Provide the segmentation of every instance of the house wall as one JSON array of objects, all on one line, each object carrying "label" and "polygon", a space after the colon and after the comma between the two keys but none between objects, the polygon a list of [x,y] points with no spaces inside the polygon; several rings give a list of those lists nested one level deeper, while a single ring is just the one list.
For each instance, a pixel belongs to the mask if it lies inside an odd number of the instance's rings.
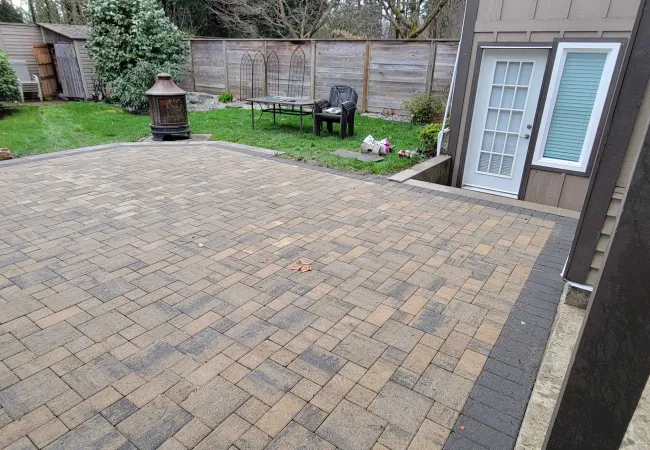
[{"label": "house wall", "polygon": [[[628,38],[632,29],[640,0],[479,0],[477,18],[473,34],[468,81],[465,86],[464,100],[460,123],[460,132],[455,150],[454,169],[451,184],[461,186],[460,174],[462,161],[461,152],[465,143],[464,130],[470,125],[468,115],[470,105],[476,59],[479,51],[479,43],[552,43],[555,38]],[[582,176],[537,169],[531,169],[529,175],[528,184],[524,196],[525,200],[579,211],[582,207],[589,184],[589,174]]]}]

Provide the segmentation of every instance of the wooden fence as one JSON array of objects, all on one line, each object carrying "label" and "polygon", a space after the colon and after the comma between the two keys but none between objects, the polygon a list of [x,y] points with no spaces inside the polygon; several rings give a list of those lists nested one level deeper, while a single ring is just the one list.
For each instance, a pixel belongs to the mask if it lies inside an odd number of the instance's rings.
[{"label": "wooden fence", "polygon": [[259,51],[268,56],[274,50],[279,59],[280,95],[286,95],[291,54],[300,45],[305,53],[305,97],[318,98],[328,98],[330,86],[336,84],[348,84],[355,88],[359,95],[358,107],[367,112],[403,112],[403,103],[418,93],[445,94],[450,84],[459,41],[441,40],[412,40],[408,41],[386,40],[317,40],[295,41],[271,39],[267,40],[246,40],[198,38],[190,40],[190,63],[182,84],[183,89],[214,94],[230,91],[236,98],[240,98],[240,62],[245,52],[254,53]]}]

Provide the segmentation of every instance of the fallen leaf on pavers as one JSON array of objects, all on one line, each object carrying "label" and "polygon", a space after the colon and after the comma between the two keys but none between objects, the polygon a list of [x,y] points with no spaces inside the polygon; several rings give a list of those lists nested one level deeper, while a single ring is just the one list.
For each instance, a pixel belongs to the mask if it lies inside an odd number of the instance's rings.
[{"label": "fallen leaf on pavers", "polygon": [[465,426],[460,426],[460,428],[459,426],[460,430],[464,430],[465,428]]},{"label": "fallen leaf on pavers", "polygon": [[301,261],[297,261],[291,268],[291,270],[296,271],[303,272],[307,272],[312,270],[312,266],[307,264],[302,263]]}]

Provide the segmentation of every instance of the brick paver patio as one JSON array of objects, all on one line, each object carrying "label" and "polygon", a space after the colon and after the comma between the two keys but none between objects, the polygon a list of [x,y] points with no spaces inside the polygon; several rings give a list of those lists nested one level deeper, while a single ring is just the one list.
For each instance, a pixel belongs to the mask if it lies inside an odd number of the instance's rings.
[{"label": "brick paver patio", "polygon": [[[506,425],[500,449],[513,443],[527,400],[509,385],[493,388],[512,402],[467,400],[479,379],[509,375],[483,368],[543,248],[560,219],[463,199],[416,192],[402,185],[378,183],[209,146],[124,147],[0,168],[0,448],[23,449],[295,449],[442,449],[455,426],[473,433],[470,407],[484,410],[487,442],[468,435],[473,444],[446,443],[448,448],[494,448],[489,433],[500,428],[487,422],[496,418]],[[290,267],[298,260],[314,265],[311,272],[293,272]],[[531,328],[547,330],[541,312]]]}]

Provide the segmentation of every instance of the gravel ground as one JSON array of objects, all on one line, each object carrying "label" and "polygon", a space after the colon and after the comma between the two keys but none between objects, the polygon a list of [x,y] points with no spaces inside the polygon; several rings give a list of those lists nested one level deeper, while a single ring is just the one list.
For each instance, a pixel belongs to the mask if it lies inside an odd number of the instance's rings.
[{"label": "gravel ground", "polygon": [[[188,112],[206,111],[237,107],[249,108],[251,106],[248,103],[235,101],[228,103],[220,103],[217,96],[208,94],[193,92],[187,92]],[[410,117],[402,115],[388,115],[377,113],[361,113],[362,116],[382,119],[392,121],[405,123],[410,122]],[[259,105],[255,104],[255,109],[259,109]]]},{"label": "gravel ground", "polygon": [[398,122],[407,123],[411,121],[409,116],[403,115],[396,115],[398,114],[391,115],[387,115],[379,113],[362,113],[361,115],[365,117],[369,117],[383,119],[385,120]]},{"label": "gravel ground", "polygon": [[192,92],[187,92],[187,98],[188,112],[207,111],[229,108],[244,107],[248,107],[248,104],[241,102],[235,101],[228,103],[220,103],[217,96],[208,94]]}]

